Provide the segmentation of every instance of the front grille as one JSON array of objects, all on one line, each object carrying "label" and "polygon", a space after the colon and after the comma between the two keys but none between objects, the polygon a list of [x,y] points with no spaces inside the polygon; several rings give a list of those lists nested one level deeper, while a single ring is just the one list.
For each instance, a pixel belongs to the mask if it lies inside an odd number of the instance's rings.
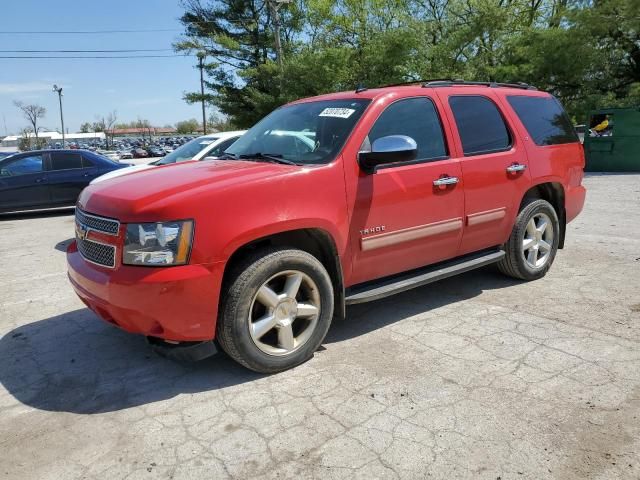
[{"label": "front grille", "polygon": [[76,207],[75,219],[76,221],[76,238],[78,251],[86,260],[96,264],[111,268],[115,268],[116,246],[107,244],[88,239],[87,236],[91,231],[114,236],[118,235],[120,225],[119,221],[86,213]]},{"label": "front grille", "polygon": [[77,222],[92,230],[116,236],[118,234],[120,223],[116,220],[88,214],[77,208],[76,209],[75,217]]},{"label": "front grille", "polygon": [[77,247],[79,252],[85,259],[96,264],[113,268],[115,267],[115,246],[107,245],[89,240],[77,238]]}]

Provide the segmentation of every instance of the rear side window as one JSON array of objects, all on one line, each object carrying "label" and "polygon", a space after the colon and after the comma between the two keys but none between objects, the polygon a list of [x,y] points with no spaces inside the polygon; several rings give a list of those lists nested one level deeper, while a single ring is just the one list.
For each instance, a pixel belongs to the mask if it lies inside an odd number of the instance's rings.
[{"label": "rear side window", "polygon": [[7,164],[2,167],[2,176],[13,176],[36,173],[42,172],[43,168],[42,155],[30,155],[32,156],[23,157]]},{"label": "rear side window", "polygon": [[567,115],[557,100],[553,97],[508,96],[507,100],[522,122],[533,141],[540,146],[579,142],[579,140],[575,131]]},{"label": "rear side window", "polygon": [[464,154],[466,156],[495,152],[508,149],[511,145],[511,137],[503,119],[496,105],[486,97],[478,96],[451,96],[448,101],[453,112],[461,140]]},{"label": "rear side window", "polygon": [[82,164],[84,168],[90,168],[95,166],[95,163],[91,159],[86,156],[83,155],[82,158]]},{"label": "rear side window", "polygon": [[71,153],[59,153],[51,153],[51,170],[82,169],[82,158],[81,154]]},{"label": "rear side window", "polygon": [[372,128],[362,150],[370,152],[370,145],[379,138],[390,135],[405,135],[415,139],[418,148],[416,160],[436,160],[447,156],[447,150],[445,144],[441,123],[433,102],[427,98],[411,98],[397,101],[386,108]]}]

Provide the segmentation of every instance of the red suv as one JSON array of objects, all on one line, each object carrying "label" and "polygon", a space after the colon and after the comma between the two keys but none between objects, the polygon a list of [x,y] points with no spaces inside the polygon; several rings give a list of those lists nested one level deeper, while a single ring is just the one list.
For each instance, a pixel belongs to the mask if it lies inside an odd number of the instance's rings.
[{"label": "red suv", "polygon": [[70,280],[81,299],[103,319],[127,331],[145,335],[158,351],[173,357],[199,359],[215,353],[218,345],[242,365],[260,372],[278,372],[308,360],[323,341],[333,317],[344,317],[346,305],[374,300],[491,263],[513,278],[532,281],[546,275],[564,241],[566,225],[583,209],[583,149],[565,112],[553,96],[524,85],[443,81],[338,93],[300,100],[277,109],[253,127],[218,160],[170,165],[113,179],[84,189],[76,209],[76,238],[67,251]]}]

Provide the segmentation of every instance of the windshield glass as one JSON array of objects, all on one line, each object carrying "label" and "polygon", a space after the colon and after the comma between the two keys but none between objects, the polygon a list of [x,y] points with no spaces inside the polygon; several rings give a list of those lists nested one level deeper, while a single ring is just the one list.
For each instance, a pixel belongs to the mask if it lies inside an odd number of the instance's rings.
[{"label": "windshield glass", "polygon": [[186,143],[156,162],[154,162],[154,165],[164,165],[179,162],[190,160],[196,155],[211,144],[218,140],[218,137],[200,137]]},{"label": "windshield glass", "polygon": [[277,109],[258,123],[224,152],[242,158],[261,157],[260,155],[278,157],[299,164],[311,164],[326,163],[332,161],[341,149],[353,128],[370,102],[368,99],[343,99],[311,102],[291,105]]}]

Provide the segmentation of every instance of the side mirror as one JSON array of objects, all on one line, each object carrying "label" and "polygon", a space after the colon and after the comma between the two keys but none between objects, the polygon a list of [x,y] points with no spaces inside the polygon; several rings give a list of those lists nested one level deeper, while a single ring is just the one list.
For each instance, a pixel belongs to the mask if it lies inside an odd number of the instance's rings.
[{"label": "side mirror", "polygon": [[358,158],[360,167],[367,173],[375,173],[376,167],[380,165],[413,160],[417,157],[417,142],[412,138],[405,135],[390,135],[376,139],[372,144],[370,152],[360,152]]},{"label": "side mirror", "polygon": [[1,169],[0,172],[0,176],[11,176],[11,174],[9,170],[5,169]]}]

